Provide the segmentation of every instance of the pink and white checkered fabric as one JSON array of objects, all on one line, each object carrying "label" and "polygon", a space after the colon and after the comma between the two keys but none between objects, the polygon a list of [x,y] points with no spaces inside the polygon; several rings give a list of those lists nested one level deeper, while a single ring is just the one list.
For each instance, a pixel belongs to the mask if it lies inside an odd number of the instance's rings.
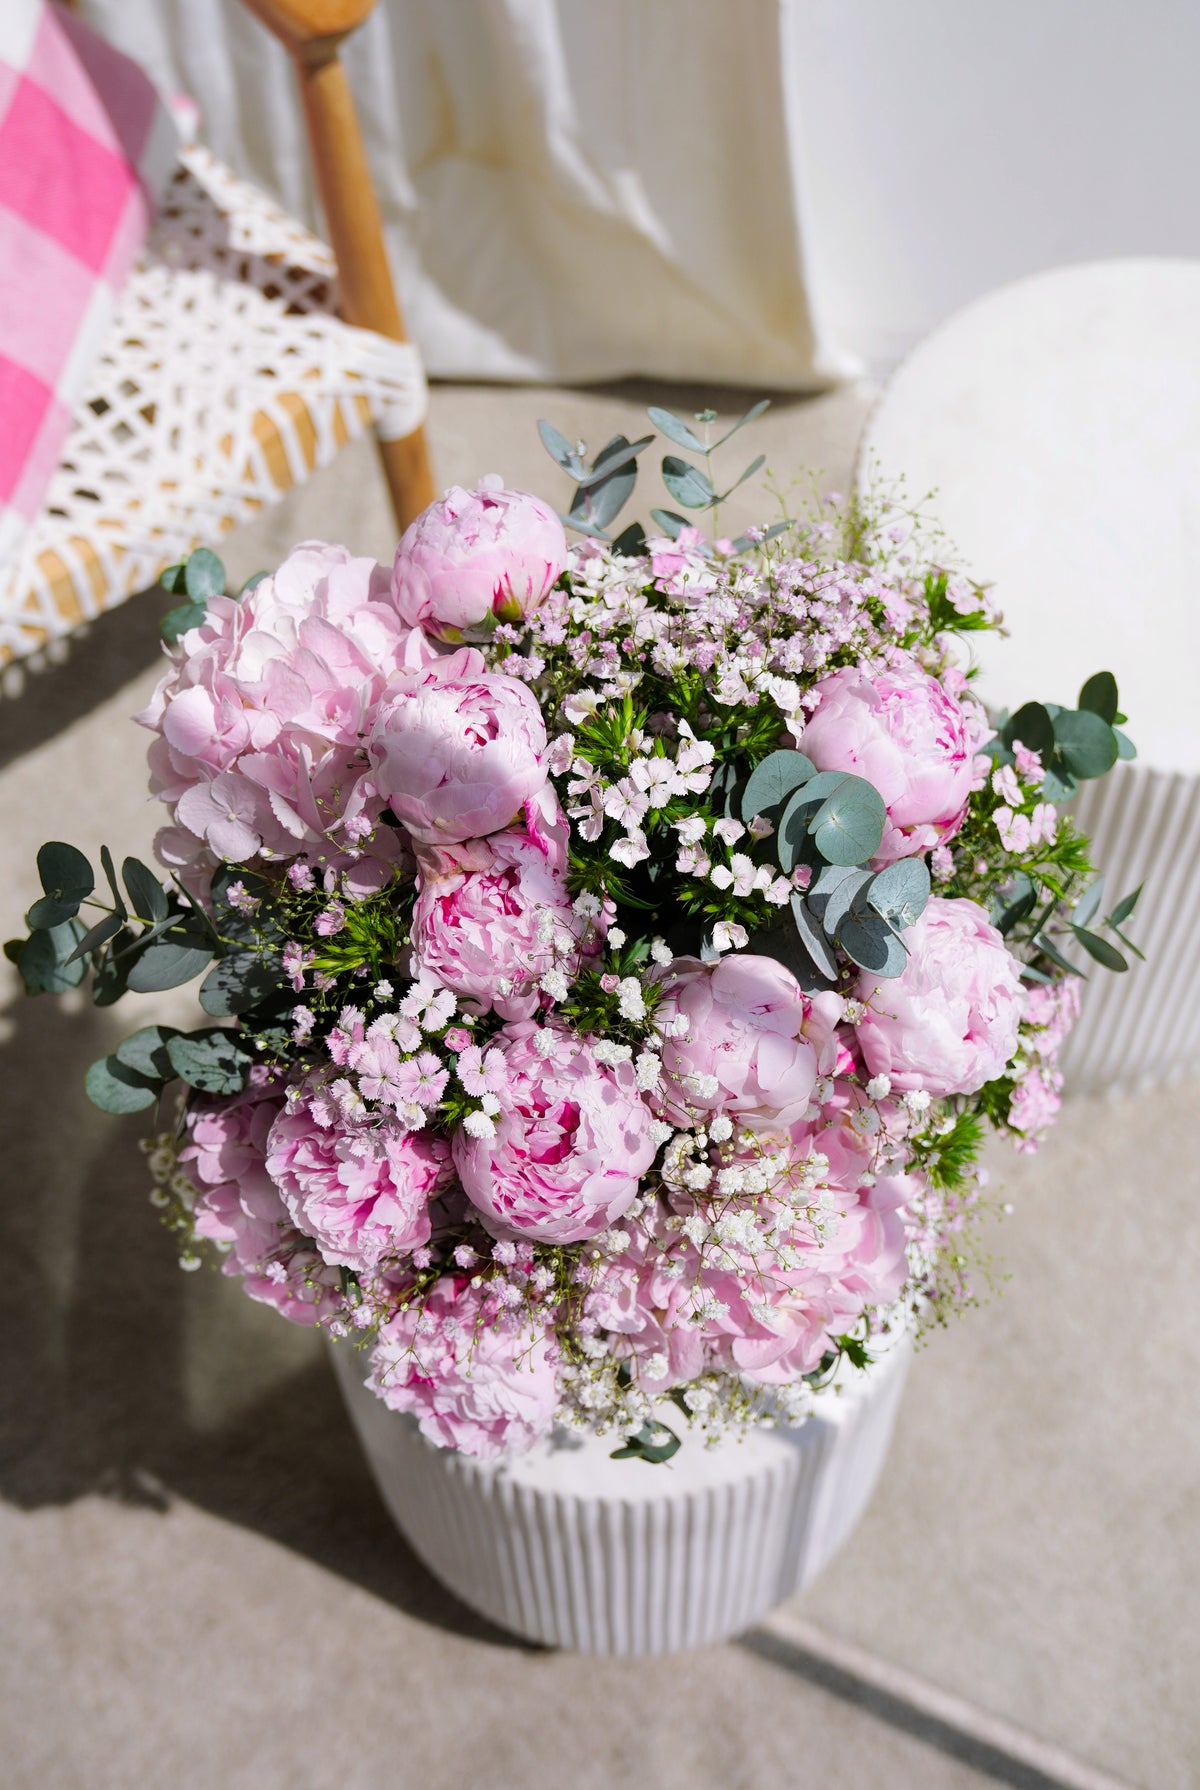
[{"label": "pink and white checkered fabric", "polygon": [[115,298],[140,249],[156,197],[173,166],[179,138],[170,114],[146,75],[72,15],[42,0],[0,0],[0,562],[7,558],[35,516],[64,445],[73,409],[111,321]]}]

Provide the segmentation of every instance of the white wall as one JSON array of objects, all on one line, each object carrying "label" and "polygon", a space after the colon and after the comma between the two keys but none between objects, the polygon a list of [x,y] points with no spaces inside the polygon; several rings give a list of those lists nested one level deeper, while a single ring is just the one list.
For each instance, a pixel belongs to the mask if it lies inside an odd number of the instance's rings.
[{"label": "white wall", "polygon": [[795,0],[791,52],[810,196],[808,250],[820,307],[835,338],[877,368],[886,367],[941,318],[997,284],[1059,263],[1119,255],[1164,253],[1200,256],[1200,103],[1200,6],[1193,0]]}]

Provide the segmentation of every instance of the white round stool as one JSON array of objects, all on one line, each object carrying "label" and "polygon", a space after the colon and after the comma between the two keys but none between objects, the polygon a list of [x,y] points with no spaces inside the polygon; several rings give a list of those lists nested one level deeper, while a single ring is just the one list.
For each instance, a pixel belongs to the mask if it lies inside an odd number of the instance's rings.
[{"label": "white round stool", "polygon": [[932,511],[974,575],[993,582],[1010,636],[971,635],[982,666],[981,691],[993,706],[1013,708],[1030,699],[1073,705],[1084,678],[1101,668],[1113,671],[1139,759],[1084,787],[1073,811],[1094,842],[1094,861],[1108,873],[1105,907],[1144,881],[1146,886],[1129,930],[1148,957],[1122,977],[1089,965],[1082,1018],[1063,1055],[1069,1085],[1078,1090],[1115,1090],[1166,1082],[1200,1065],[1200,261],[1160,259],[1101,262],[1059,269],[998,290],[954,315],[917,348],[890,379],[865,429],[857,474],[862,488],[903,475],[910,499],[933,490]]}]

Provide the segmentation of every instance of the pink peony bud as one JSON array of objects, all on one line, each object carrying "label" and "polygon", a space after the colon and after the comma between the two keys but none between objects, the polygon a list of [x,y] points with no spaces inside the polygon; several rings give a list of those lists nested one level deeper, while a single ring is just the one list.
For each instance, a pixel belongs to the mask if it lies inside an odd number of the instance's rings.
[{"label": "pink peony bud", "polygon": [[544,761],[548,737],[537,699],[521,681],[500,673],[488,673],[475,649],[465,648],[421,669],[403,672],[393,679],[367,744],[380,795],[417,840],[429,845],[450,844],[480,838],[510,827],[525,804],[539,795],[548,781]]},{"label": "pink peony bud", "polygon": [[896,1092],[923,1090],[934,1097],[973,1093],[1001,1074],[1016,1049],[1024,996],[1016,963],[982,908],[972,900],[931,897],[921,917],[903,933],[908,956],[902,976],[882,982],[867,971],[859,978],[858,995],[869,1007],[855,1029],[869,1074],[887,1074]]},{"label": "pink peony bud", "polygon": [[903,661],[869,675],[854,666],[832,671],[815,686],[819,703],[799,737],[799,747],[820,771],[844,771],[864,778],[876,788],[887,806],[887,821],[875,863],[879,868],[901,857],[925,851],[953,837],[962,824],[972,784],[973,762],[979,731],[972,718],[938,680],[924,672],[915,660]]},{"label": "pink peony bud", "polygon": [[552,587],[567,563],[567,545],[562,524],[552,509],[536,497],[504,488],[497,475],[491,475],[473,492],[455,486],[423,512],[407,529],[396,551],[392,577],[392,596],[400,616],[412,625],[420,624],[444,640],[459,643],[494,620],[514,623],[532,614]]},{"label": "pink peony bud", "polygon": [[834,994],[806,996],[790,971],[773,958],[737,952],[714,963],[678,958],[663,972],[664,994],[656,1011],[656,1023],[663,1036],[663,1078],[656,1099],[667,1120],[685,1124],[690,1116],[728,1112],[739,1124],[758,1131],[784,1129],[805,1115],[818,1073],[828,1073],[836,1054],[835,1029],[844,1003]]}]

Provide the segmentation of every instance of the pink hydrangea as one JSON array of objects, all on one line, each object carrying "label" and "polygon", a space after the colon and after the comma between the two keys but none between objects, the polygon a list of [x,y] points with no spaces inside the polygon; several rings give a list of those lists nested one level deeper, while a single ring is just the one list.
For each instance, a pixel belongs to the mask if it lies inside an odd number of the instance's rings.
[{"label": "pink hydrangea", "polygon": [[466,998],[470,1012],[484,1013],[492,1009],[508,1021],[529,1018],[539,1004],[538,980],[557,965],[573,977],[585,953],[594,955],[599,946],[600,926],[575,913],[563,877],[540,842],[524,828],[507,830],[460,846],[419,852],[418,893],[410,926],[413,971]]},{"label": "pink hydrangea", "polygon": [[295,1225],[314,1239],[325,1261],[362,1271],[425,1242],[431,1234],[430,1204],[451,1178],[449,1141],[433,1132],[408,1130],[388,1114],[374,1122],[349,1120],[318,1083],[309,1083],[294,1091],[274,1120],[267,1141],[266,1166]]},{"label": "pink hydrangea", "polygon": [[652,1115],[640,1095],[631,1063],[602,1064],[592,1047],[556,1021],[541,1027],[526,1020],[505,1026],[492,1042],[503,1055],[504,1083],[498,1086],[494,1136],[471,1135],[464,1127],[453,1136],[453,1156],[463,1188],[493,1234],[520,1236],[558,1244],[579,1241],[603,1230],[629,1206],[657,1151],[650,1133]]},{"label": "pink hydrangea", "polygon": [[425,627],[447,641],[457,642],[493,619],[512,623],[533,614],[566,566],[568,550],[563,525],[551,507],[530,494],[505,489],[498,475],[488,475],[474,492],[454,487],[411,522],[396,550],[391,586],[397,610],[405,622]]},{"label": "pink hydrangea", "polygon": [[672,1123],[723,1111],[751,1130],[785,1129],[806,1113],[818,1074],[829,1073],[836,1059],[836,1025],[845,1004],[834,994],[805,995],[791,972],[774,958],[740,952],[709,963],[686,957],[676,959],[663,973],[663,994],[656,1011],[656,1026],[663,1040],[663,1071],[656,1106]]},{"label": "pink hydrangea", "polygon": [[895,1091],[923,1090],[934,1097],[973,1093],[1001,1074],[1016,1049],[1024,996],[1017,964],[982,908],[972,900],[931,897],[921,917],[903,933],[908,955],[902,976],[883,982],[867,971],[860,978],[857,992],[868,1008],[857,1026],[857,1036],[869,1074],[887,1074]]},{"label": "pink hydrangea", "polygon": [[257,1066],[251,1070],[248,1087],[232,1098],[194,1104],[186,1117],[187,1140],[180,1152],[180,1161],[196,1188],[192,1211],[196,1236],[215,1242],[225,1253],[223,1273],[242,1278],[245,1291],[254,1299],[273,1306],[292,1322],[311,1325],[334,1316],[342,1303],[337,1272],[325,1264],[308,1239],[295,1227],[266,1166],[268,1136],[283,1103],[283,1090],[270,1071]]},{"label": "pink hydrangea", "polygon": [[173,822],[157,843],[162,862],[195,875],[220,859],[241,862],[259,855],[284,859],[346,841],[339,828],[379,812],[361,746],[389,676],[405,667],[420,667],[435,651],[419,629],[405,627],[392,605],[386,569],[335,546],[307,543],[295,549],[275,572],[240,599],[212,597],[203,623],[189,631],[139,721],[158,735],[150,749],[151,791],[172,809]]},{"label": "pink hydrangea", "polygon": [[843,667],[827,675],[814,687],[818,703],[799,736],[800,748],[820,771],[844,771],[863,777],[877,789],[887,807],[887,820],[875,864],[881,867],[899,858],[926,851],[952,838],[963,822],[972,785],[976,739],[973,720],[939,680],[923,671],[915,661],[901,657],[895,664],[869,674],[856,667]]},{"label": "pink hydrangea", "polygon": [[371,1371],[366,1383],[391,1409],[416,1415],[422,1435],[435,1444],[486,1460],[526,1451],[552,1428],[559,1397],[554,1332],[521,1309],[513,1311],[485,1284],[476,1288],[467,1274],[444,1274],[434,1284],[423,1301],[400,1309],[384,1324],[370,1358]]},{"label": "pink hydrangea", "polygon": [[479,838],[510,827],[526,803],[538,796],[547,783],[545,726],[536,697],[516,678],[486,671],[476,650],[465,648],[428,666],[394,677],[370,735],[369,752],[379,790],[395,814],[421,843],[439,845]]}]

